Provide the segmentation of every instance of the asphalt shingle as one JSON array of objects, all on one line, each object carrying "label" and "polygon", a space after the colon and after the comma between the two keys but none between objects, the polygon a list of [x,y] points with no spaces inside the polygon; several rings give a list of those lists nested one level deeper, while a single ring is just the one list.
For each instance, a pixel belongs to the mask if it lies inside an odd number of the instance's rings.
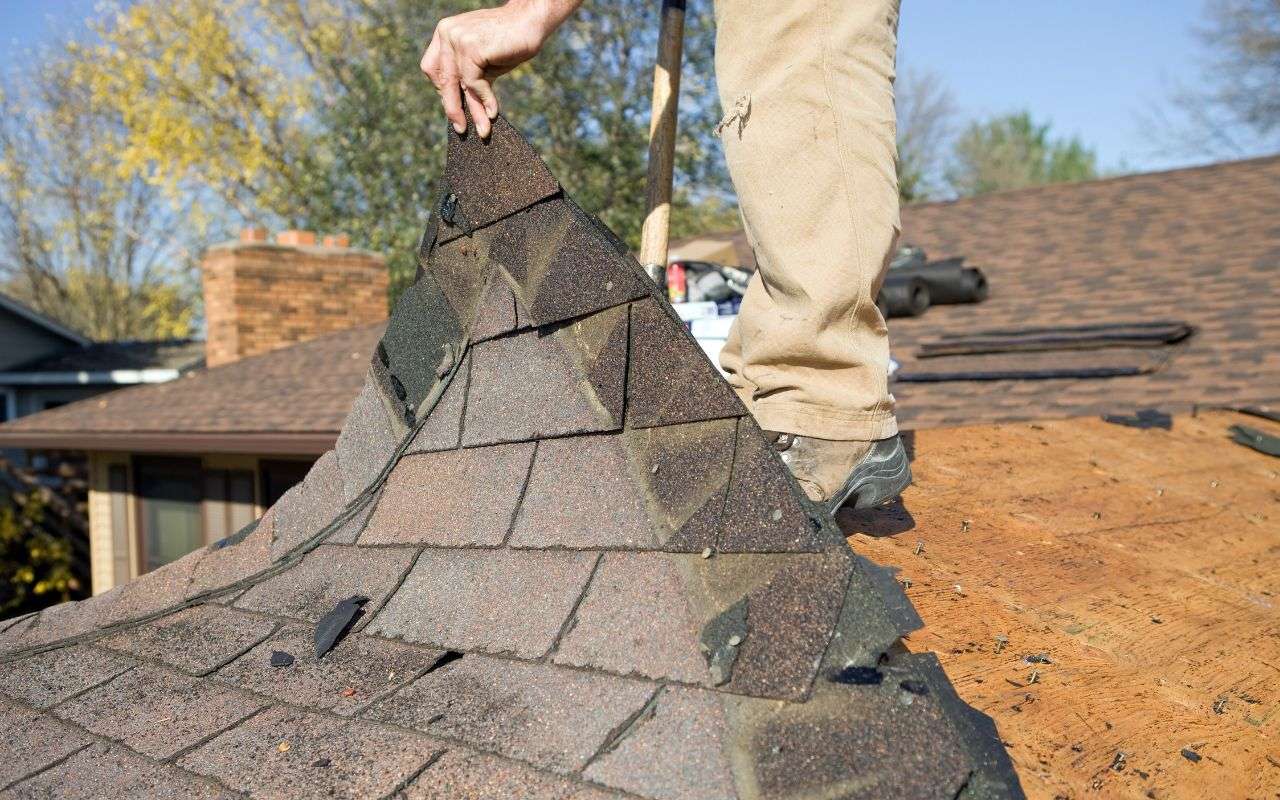
[{"label": "asphalt shingle", "polygon": [[35,774],[93,742],[92,737],[49,716],[0,699],[0,789]]},{"label": "asphalt shingle", "polygon": [[[315,657],[313,640],[314,628],[307,626],[288,626],[216,672],[215,680],[296,705],[346,716],[409,681],[435,664],[445,655],[443,651],[409,646],[357,634],[347,635],[319,661]],[[285,652],[294,658],[293,662],[284,668],[271,666],[273,652]]]},{"label": "asphalt shingle", "polygon": [[215,785],[184,773],[170,766],[157,764],[132,752],[118,744],[96,743],[72,755],[69,759],[6,790],[6,796],[26,800],[47,800],[52,797],[61,800],[98,800],[102,798],[152,798],[156,800],[234,800],[235,794]]},{"label": "asphalt shingle", "polygon": [[582,592],[598,557],[597,553],[539,552],[452,549],[424,551],[399,590],[367,627],[369,633],[446,648],[513,654],[525,658],[536,658],[548,652]]},{"label": "asphalt shingle", "polygon": [[72,646],[48,651],[16,661],[0,665],[0,693],[38,708],[48,708],[85,690],[105,682],[132,668],[136,663],[133,659],[111,652],[88,646]]},{"label": "asphalt shingle", "polygon": [[527,476],[536,445],[526,442],[460,450],[408,455],[399,462],[389,477],[367,531],[360,539],[361,544],[419,543],[437,546],[500,545],[506,538]]},{"label": "asphalt shingle", "polygon": [[339,602],[356,595],[370,598],[373,604],[379,603],[395,589],[401,577],[413,562],[417,551],[405,548],[362,549],[332,545],[322,545],[304,557],[300,563],[255,585],[235,602],[236,607],[301,619],[318,620],[330,611]]},{"label": "asphalt shingle", "polygon": [[235,658],[271,634],[279,624],[275,621],[218,605],[204,604],[179,611],[144,625],[127,628],[101,640],[101,646],[162,663],[191,674],[201,675],[212,671]]},{"label": "asphalt shingle", "polygon": [[147,665],[140,665],[107,683],[57,706],[53,712],[61,719],[77,724],[101,736],[122,742],[137,751],[157,759],[166,759],[212,735],[233,725],[263,708],[265,704],[241,692]]},{"label": "asphalt shingle", "polygon": [[241,792],[252,793],[253,797],[288,799],[319,796],[346,798],[380,797],[391,793],[442,753],[445,747],[427,739],[360,720],[343,720],[281,707],[273,707],[192,751],[177,762],[181,768],[217,779]]},{"label": "asphalt shingle", "polygon": [[569,773],[583,768],[616,728],[644,705],[657,688],[651,684],[607,677],[552,666],[470,655],[456,660],[423,676],[408,687],[365,712],[366,716],[461,740],[483,750],[497,752],[556,772]]}]

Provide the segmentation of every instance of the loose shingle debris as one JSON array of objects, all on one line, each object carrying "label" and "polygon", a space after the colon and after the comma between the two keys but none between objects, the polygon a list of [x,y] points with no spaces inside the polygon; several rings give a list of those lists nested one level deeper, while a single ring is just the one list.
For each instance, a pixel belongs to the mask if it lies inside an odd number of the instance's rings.
[{"label": "loose shingle debris", "polygon": [[1194,750],[1190,748],[1182,748],[1181,753],[1182,757],[1191,762],[1196,763],[1202,760],[1202,756]]},{"label": "loose shingle debris", "polygon": [[340,602],[317,623],[314,636],[316,658],[320,659],[332,649],[361,611],[364,604],[368,602],[369,598],[357,595]]},{"label": "loose shingle debris", "polygon": [[107,795],[196,796],[230,791],[250,796],[571,797],[583,800],[758,800],[807,797],[1015,800],[1024,796],[992,722],[960,701],[933,655],[907,653],[901,639],[923,625],[892,573],[852,553],[831,516],[807,502],[761,432],[614,235],[575,206],[520,135],[499,118],[490,141],[449,133],[448,189],[419,252],[421,271],[396,306],[335,450],[238,541],[196,552],[113,592],[52,608],[0,629],[0,681],[26,725],[0,751],[30,760],[40,774],[11,788],[20,797],[99,773],[107,745],[91,744],[76,755],[46,745],[53,728],[76,747],[107,740],[122,753]]},{"label": "loose shingle debris", "polygon": [[1238,425],[1233,425],[1230,429],[1233,441],[1257,451],[1268,455],[1280,457],[1280,437],[1269,434],[1250,426]]},{"label": "loose shingle debris", "polygon": [[1140,429],[1147,429],[1156,428],[1164,430],[1172,430],[1172,418],[1170,414],[1152,408],[1142,409],[1131,415],[1110,414],[1103,416],[1103,420],[1110,423]]}]

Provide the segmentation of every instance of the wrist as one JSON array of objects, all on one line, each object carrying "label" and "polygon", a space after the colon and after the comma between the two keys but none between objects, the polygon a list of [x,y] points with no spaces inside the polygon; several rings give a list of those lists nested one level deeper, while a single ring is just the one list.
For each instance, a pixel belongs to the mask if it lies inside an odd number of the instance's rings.
[{"label": "wrist", "polygon": [[508,0],[506,5],[523,17],[525,23],[536,31],[541,39],[548,38],[580,4],[582,0]]}]

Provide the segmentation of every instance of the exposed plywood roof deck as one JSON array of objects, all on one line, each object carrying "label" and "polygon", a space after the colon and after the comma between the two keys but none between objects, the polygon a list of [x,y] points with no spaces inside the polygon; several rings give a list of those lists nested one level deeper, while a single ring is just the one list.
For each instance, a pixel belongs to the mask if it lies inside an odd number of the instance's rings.
[{"label": "exposed plywood roof deck", "polygon": [[[884,538],[851,535],[853,549],[881,564],[895,565],[927,627],[909,636],[910,649],[937,653],[964,700],[995,718],[1029,797],[1274,798],[1280,783],[1280,583],[1280,461],[1228,441],[1227,428],[1237,422],[1280,434],[1280,425],[1232,412],[1212,411],[1174,418],[1172,431],[1130,429],[1091,419],[932,430],[915,433],[915,484],[903,499],[916,527]],[[842,524],[849,532],[868,526],[856,517],[844,516]],[[1027,663],[1026,656],[1041,654],[1052,664]],[[1195,763],[1180,753],[1185,747],[1202,757]],[[996,653],[998,635],[1009,641]]]}]

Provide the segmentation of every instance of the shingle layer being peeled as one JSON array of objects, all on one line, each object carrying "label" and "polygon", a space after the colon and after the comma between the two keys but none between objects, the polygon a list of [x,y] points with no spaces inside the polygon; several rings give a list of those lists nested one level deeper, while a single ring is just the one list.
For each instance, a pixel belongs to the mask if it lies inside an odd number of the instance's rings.
[{"label": "shingle layer being peeled", "polygon": [[[831,518],[804,498],[751,419],[612,235],[575,206],[519,134],[500,118],[490,141],[451,134],[447,193],[422,248],[422,272],[398,304],[336,450],[249,530],[110,592],[0,626],[0,691],[8,725],[0,743],[0,789],[14,796],[182,796],[614,799],[1018,798],[1022,793],[990,720],[961,703],[933,657],[907,653],[898,640],[920,623],[894,581],[849,550]],[[315,625],[339,606],[353,611],[330,650],[314,647]]]}]

